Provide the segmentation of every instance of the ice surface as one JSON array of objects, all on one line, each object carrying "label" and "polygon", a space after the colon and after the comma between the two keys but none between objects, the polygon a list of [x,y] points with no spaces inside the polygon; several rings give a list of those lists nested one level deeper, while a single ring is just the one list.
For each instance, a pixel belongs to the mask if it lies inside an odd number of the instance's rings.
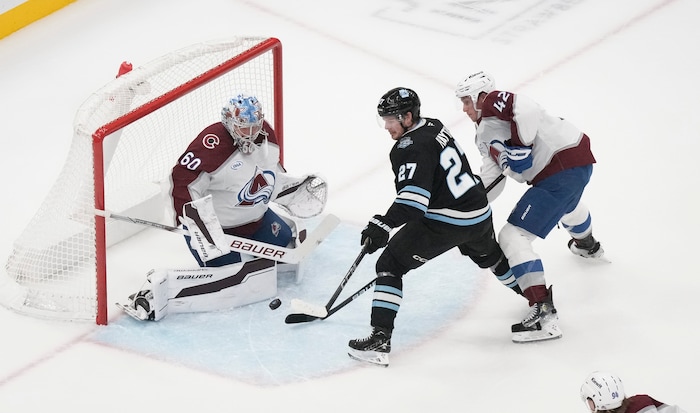
[{"label": "ice surface", "polygon": [[[696,25],[700,3],[689,0],[642,0],[638,1],[562,0],[504,2],[392,1],[361,0],[331,4],[309,1],[152,1],[81,0],[0,41],[0,134],[3,144],[4,231],[0,252],[10,253],[12,243],[40,205],[64,163],[69,148],[75,111],[88,96],[113,78],[122,60],[141,63],[196,42],[242,34],[278,36],[284,49],[286,164],[290,172],[322,172],[330,187],[328,212],[340,216],[344,223],[311,257],[312,272],[301,285],[281,282],[282,307],[272,312],[265,302],[229,312],[172,316],[156,324],[140,324],[111,307],[109,327],[35,320],[0,308],[3,342],[0,358],[0,411],[43,411],[47,408],[115,412],[131,409],[166,411],[403,411],[586,412],[577,395],[581,380],[593,369],[610,369],[621,375],[629,393],[646,393],[691,412],[700,411],[700,400],[694,395],[700,366],[697,291],[700,286],[693,242],[700,229],[697,171],[693,155],[700,123],[694,97],[700,86],[700,62],[692,56],[700,39]],[[394,197],[388,153],[392,140],[374,123],[376,100],[387,90],[403,84],[420,93],[423,115],[441,118],[465,148],[475,170],[479,164],[471,122],[460,112],[452,89],[464,75],[482,68],[495,75],[498,87],[529,95],[554,114],[570,119],[590,136],[598,163],[584,198],[592,211],[595,232],[613,263],[590,263],[567,252],[565,230],[557,229],[534,245],[543,258],[548,282],[554,285],[563,339],[521,346],[510,342],[509,326],[527,311],[521,300],[490,277],[451,253],[406,277],[405,297],[398,322],[389,369],[357,364],[345,356],[347,340],[368,333],[370,292],[326,320],[293,327],[282,323],[292,297],[325,304],[359,250],[358,233],[369,217],[385,211]],[[138,289],[149,268],[193,265],[179,236],[152,230],[110,250],[110,301],[115,301]],[[498,229],[525,186],[511,182],[493,206]],[[371,278],[375,255],[364,260],[347,289],[351,292]]]}]

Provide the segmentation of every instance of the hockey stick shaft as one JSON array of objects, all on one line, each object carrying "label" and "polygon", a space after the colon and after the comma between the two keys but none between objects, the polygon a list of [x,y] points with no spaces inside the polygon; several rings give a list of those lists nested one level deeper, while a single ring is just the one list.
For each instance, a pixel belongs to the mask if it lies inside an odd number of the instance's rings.
[{"label": "hockey stick shaft", "polygon": [[112,213],[108,211],[103,210],[95,209],[95,213],[96,215],[121,221],[155,228],[183,235],[189,235],[188,231],[181,228],[158,223],[137,218],[125,216],[117,214]]},{"label": "hockey stick shaft", "polygon": [[376,284],[377,278],[375,278],[369,282],[350,296],[340,303],[328,311],[328,313],[323,319],[327,318],[356,299],[364,293],[370,289]]},{"label": "hockey stick shaft", "polygon": [[[367,246],[370,240],[366,240],[361,250],[332,296],[325,306],[325,307],[318,309],[321,311],[313,311],[314,314],[310,314],[311,311],[302,309],[300,312],[288,314],[285,319],[285,323],[289,324],[293,324],[313,321],[319,319],[323,319],[327,318],[332,307],[360,263],[367,253]],[[306,304],[309,308],[314,307],[308,304]],[[345,300],[349,302],[353,300]],[[347,304],[346,302],[343,306]]]},{"label": "hockey stick shaft", "polygon": [[[313,232],[309,234],[299,247],[295,248],[287,248],[250,239],[226,234],[225,236],[230,246],[230,250],[240,253],[273,260],[280,262],[296,264],[302,260],[338,225],[340,221],[336,216],[331,214],[326,216]],[[183,235],[189,235],[189,232],[181,228],[162,224],[137,218],[115,214],[108,211],[95,209],[95,214],[104,217],[163,230]]]},{"label": "hockey stick shaft", "polygon": [[486,187],[486,191],[487,193],[489,192],[503,180],[507,176],[504,174],[500,174],[495,180]]},{"label": "hockey stick shaft", "polygon": [[360,252],[357,256],[336,290],[333,295],[325,306],[326,310],[330,310],[330,309],[337,299],[360,263],[367,253],[367,247],[370,240],[366,240]]}]

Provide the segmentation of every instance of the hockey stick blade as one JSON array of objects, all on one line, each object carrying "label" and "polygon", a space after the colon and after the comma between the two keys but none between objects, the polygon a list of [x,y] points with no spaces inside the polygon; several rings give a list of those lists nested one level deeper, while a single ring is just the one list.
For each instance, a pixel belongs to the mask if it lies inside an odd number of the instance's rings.
[{"label": "hockey stick blade", "polygon": [[304,323],[314,321],[322,318],[317,317],[312,315],[300,313],[291,313],[286,316],[285,321],[286,324],[293,324]]},{"label": "hockey stick blade", "polygon": [[356,299],[375,285],[377,278],[374,278],[339,304],[329,310],[325,316],[320,317],[320,316],[302,312],[289,314],[285,319],[285,324],[293,324],[304,323],[319,320],[324,320]]},{"label": "hockey stick blade", "polygon": [[328,310],[324,307],[317,305],[312,304],[298,299],[291,299],[291,307],[292,311],[299,313],[303,313],[321,318],[328,316]]},{"label": "hockey stick blade", "polygon": [[290,314],[285,318],[285,323],[290,324],[306,322],[312,321],[320,318],[324,319],[328,317],[328,313],[331,308],[355,271],[359,264],[366,255],[369,241],[365,241],[360,252],[356,258],[327,304],[323,307],[306,303],[297,299],[292,299],[293,310],[302,312]]}]

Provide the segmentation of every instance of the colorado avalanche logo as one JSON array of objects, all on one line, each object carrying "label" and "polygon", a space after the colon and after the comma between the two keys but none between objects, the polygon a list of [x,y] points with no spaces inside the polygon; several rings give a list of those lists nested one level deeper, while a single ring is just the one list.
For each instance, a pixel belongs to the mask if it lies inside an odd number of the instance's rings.
[{"label": "colorado avalanche logo", "polygon": [[275,237],[278,237],[281,229],[282,227],[280,223],[276,221],[274,221],[271,225],[271,231]]},{"label": "colorado avalanche logo", "polygon": [[214,149],[220,142],[220,140],[218,136],[214,134],[208,134],[203,137],[202,142],[204,147],[208,149]]},{"label": "colorado avalanche logo", "polygon": [[252,179],[247,182],[239,192],[238,195],[239,206],[251,206],[262,202],[266,204],[270,201],[272,193],[274,189],[275,180],[275,176],[274,172],[260,169],[256,167],[255,173]]}]

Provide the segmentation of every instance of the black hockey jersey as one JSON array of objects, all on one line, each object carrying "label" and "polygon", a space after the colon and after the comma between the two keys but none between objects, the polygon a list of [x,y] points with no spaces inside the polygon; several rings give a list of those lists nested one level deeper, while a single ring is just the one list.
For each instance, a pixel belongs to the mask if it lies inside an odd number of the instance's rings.
[{"label": "black hockey jersey", "polygon": [[422,118],[416,127],[406,132],[394,145],[390,153],[391,166],[395,175],[396,198],[384,217],[384,222],[393,227],[397,227],[409,221],[424,218],[442,222],[457,226],[467,226],[476,224],[488,218],[491,214],[484,186],[479,177],[473,174],[464,152],[441,122],[436,119]]}]

